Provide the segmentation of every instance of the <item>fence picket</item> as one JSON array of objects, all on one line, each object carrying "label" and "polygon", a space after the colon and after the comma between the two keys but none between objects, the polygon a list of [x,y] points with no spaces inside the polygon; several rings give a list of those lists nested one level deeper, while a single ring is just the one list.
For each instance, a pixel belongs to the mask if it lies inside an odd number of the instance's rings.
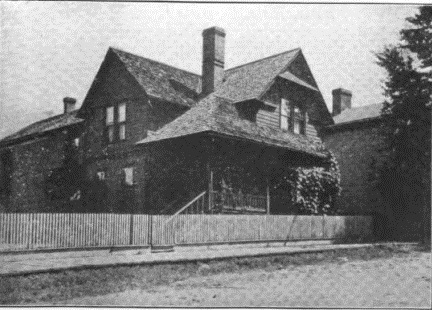
[{"label": "fence picket", "polygon": [[[124,214],[61,214],[39,213],[30,214],[8,213],[0,213],[0,249],[8,249],[15,250],[20,249],[55,248],[75,248],[128,245],[132,240],[132,245],[167,244],[200,244],[220,242],[263,241],[277,240],[284,241],[296,239],[331,239],[340,238],[347,234],[353,234],[366,237],[372,235],[372,217],[346,216],[322,216],[258,215],[182,214],[174,217],[163,215],[152,216],[152,228],[149,227],[151,220],[150,215],[132,215]],[[199,199],[195,205],[201,206]],[[152,234],[150,241],[150,230]]]}]

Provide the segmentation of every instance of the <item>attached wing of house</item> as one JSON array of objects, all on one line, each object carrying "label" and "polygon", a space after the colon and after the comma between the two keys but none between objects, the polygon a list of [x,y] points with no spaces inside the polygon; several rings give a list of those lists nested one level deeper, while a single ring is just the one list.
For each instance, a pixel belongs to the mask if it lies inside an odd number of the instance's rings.
[{"label": "attached wing of house", "polygon": [[19,131],[4,138],[0,141],[0,145],[6,145],[10,144],[17,143],[46,134],[50,132],[81,123],[83,119],[77,117],[77,111],[72,111],[62,114],[58,115],[36,122],[20,130]]}]

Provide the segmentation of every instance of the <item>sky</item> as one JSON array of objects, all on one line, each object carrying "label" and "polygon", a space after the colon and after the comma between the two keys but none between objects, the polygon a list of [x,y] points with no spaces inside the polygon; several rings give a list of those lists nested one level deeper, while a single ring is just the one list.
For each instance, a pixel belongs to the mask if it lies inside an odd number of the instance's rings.
[{"label": "sky", "polygon": [[352,106],[358,106],[383,102],[382,85],[386,72],[377,65],[374,53],[382,50],[385,45],[398,43],[399,32],[406,24],[405,18],[418,12],[415,5],[361,4],[255,4],[163,3],[69,2],[1,2],[0,8],[0,137],[18,130],[24,126],[52,115],[60,114],[63,110],[62,98],[68,96],[77,98],[80,107],[110,45],[111,46],[196,73],[201,74],[202,50],[202,30],[216,25],[226,30],[225,57],[225,69],[298,47],[302,50],[330,110],[332,101],[331,94],[332,89],[342,87],[353,91]]}]

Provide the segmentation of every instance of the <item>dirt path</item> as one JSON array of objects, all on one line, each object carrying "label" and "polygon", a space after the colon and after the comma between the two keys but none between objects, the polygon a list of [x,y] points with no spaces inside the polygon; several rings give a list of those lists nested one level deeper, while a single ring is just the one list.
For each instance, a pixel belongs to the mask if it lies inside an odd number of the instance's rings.
[{"label": "dirt path", "polygon": [[407,256],[365,261],[346,262],[343,258],[334,263],[302,266],[291,266],[271,272],[257,270],[231,274],[225,273],[208,276],[200,276],[177,282],[169,286],[159,286],[151,290],[130,290],[120,293],[69,300],[62,303],[72,305],[175,306],[237,307],[241,306],[260,307],[381,307],[431,307],[431,253],[412,253]]}]

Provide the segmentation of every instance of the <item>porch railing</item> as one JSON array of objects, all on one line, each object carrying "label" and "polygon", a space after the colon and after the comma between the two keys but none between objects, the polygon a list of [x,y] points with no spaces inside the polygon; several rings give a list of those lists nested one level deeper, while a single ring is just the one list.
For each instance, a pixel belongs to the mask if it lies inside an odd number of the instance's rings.
[{"label": "porch railing", "polygon": [[244,211],[254,213],[266,213],[267,203],[267,197],[258,195],[244,194],[234,193],[226,191],[213,191],[212,194],[213,195],[212,200],[214,205],[213,208],[216,213],[225,211],[226,212],[240,212]]}]

